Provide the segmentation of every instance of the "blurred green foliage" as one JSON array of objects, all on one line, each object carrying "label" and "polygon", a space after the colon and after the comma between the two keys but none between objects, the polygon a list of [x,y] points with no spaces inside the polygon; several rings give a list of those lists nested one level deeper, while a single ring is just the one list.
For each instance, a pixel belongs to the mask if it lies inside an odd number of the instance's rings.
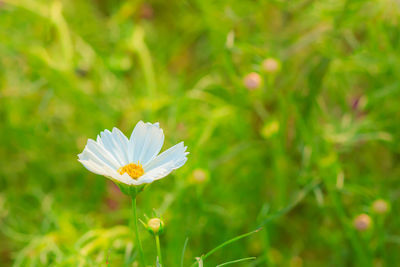
[{"label": "blurred green foliage", "polygon": [[[77,160],[88,138],[95,138],[100,131],[117,126],[128,136],[138,120],[159,121],[166,134],[165,148],[183,139],[191,152],[185,166],[168,177],[153,184],[138,198],[139,214],[161,214],[166,222],[165,234],[161,237],[165,266],[180,266],[183,245],[188,237],[184,266],[189,266],[195,258],[233,237],[260,227],[262,231],[222,249],[205,260],[205,266],[212,266],[239,258],[257,256],[255,261],[237,263],[236,266],[394,266],[399,262],[400,228],[399,205],[400,179],[400,85],[398,77],[400,70],[400,4],[393,0],[208,1],[204,0],[183,1],[47,0],[1,0],[0,9],[0,266],[107,266],[131,266],[136,256],[131,232],[129,228],[130,202],[106,179],[88,172]],[[243,77],[252,72],[259,73],[263,81],[257,89],[249,90],[244,86]],[[361,213],[370,214],[372,224],[363,231],[357,231],[352,220]],[[155,244],[142,227],[145,254],[155,263]],[[386,214],[375,214],[370,206],[378,198],[384,198],[392,207]],[[271,57],[277,59],[280,71],[266,71],[263,60]]]}]

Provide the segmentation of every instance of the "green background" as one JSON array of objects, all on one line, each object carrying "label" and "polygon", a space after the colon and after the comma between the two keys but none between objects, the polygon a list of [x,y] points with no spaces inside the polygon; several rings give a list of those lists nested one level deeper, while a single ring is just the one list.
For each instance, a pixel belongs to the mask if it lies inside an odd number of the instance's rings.
[{"label": "green background", "polygon": [[[33,0],[1,0],[0,5],[0,266],[107,266],[135,266],[135,248],[129,226],[130,200],[105,178],[88,172],[76,159],[90,137],[94,139],[102,130],[117,127],[129,136],[135,124],[140,120],[160,123],[166,135],[164,149],[184,140],[190,153],[187,163],[166,178],[152,184],[138,198],[139,217],[161,215],[166,225],[161,241],[166,266],[180,266],[183,244],[188,240],[183,266],[189,266],[195,258],[233,237],[263,227],[258,233],[225,247],[205,260],[203,266],[215,266],[226,261],[253,256],[256,260],[238,263],[234,266],[395,266],[400,260],[400,220],[399,216],[400,176],[400,86],[398,76],[400,72],[400,3],[391,0],[261,1],[135,1],[89,0],[41,1]],[[155,240],[141,227],[141,233],[147,261],[155,267]],[[243,77],[252,72],[258,72],[263,80],[258,89],[248,90],[243,83]],[[370,215],[371,223],[365,231],[357,231],[353,219],[363,213]],[[262,67],[263,59],[276,58],[281,65],[280,71],[268,74]],[[391,208],[386,214],[376,214],[370,205],[377,199],[385,199]]]}]

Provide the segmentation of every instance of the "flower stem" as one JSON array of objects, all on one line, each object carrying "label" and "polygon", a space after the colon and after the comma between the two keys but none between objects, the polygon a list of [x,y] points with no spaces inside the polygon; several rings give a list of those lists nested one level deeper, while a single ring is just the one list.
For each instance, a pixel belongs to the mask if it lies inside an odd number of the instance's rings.
[{"label": "flower stem", "polygon": [[159,235],[157,235],[159,234],[155,235],[156,244],[157,250],[158,260],[161,267],[163,266],[162,257],[160,244]]},{"label": "flower stem", "polygon": [[136,196],[132,196],[132,201],[133,221],[133,225],[135,232],[135,244],[137,247],[139,251],[139,258],[141,266],[145,267],[146,266],[145,261],[142,245],[140,240],[138,226],[138,222],[136,206]]}]

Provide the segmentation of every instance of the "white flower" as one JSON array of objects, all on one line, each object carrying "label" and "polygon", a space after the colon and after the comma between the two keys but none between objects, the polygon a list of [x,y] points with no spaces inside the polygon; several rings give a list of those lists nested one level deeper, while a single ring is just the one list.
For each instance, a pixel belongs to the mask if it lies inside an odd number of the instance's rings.
[{"label": "white flower", "polygon": [[134,186],[153,182],[166,176],[174,170],[184,165],[187,159],[186,146],[181,142],[158,155],[163,145],[164,139],[164,134],[158,123],[151,124],[140,121],[135,127],[129,140],[120,130],[114,127],[112,131],[106,130],[100,133],[97,137],[97,141],[89,139],[82,153],[78,155],[80,162],[91,172],[108,177],[115,182]]}]

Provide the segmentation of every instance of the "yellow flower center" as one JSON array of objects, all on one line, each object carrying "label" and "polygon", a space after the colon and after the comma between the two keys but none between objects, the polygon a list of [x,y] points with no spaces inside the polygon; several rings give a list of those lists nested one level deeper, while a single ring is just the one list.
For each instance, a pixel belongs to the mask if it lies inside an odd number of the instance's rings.
[{"label": "yellow flower center", "polygon": [[136,179],[143,175],[144,173],[144,171],[142,165],[138,162],[137,164],[133,163],[130,163],[124,166],[119,168],[118,171],[121,175],[125,173],[129,173],[128,174],[131,178]]}]

